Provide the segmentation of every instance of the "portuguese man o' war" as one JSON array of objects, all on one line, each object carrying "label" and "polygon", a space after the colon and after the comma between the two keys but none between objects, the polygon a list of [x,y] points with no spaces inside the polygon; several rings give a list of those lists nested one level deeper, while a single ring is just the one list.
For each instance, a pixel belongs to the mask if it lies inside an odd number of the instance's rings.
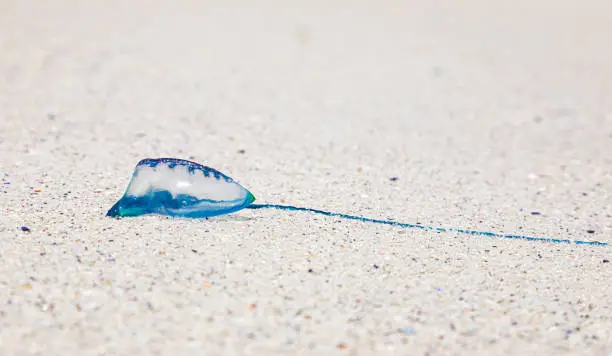
[{"label": "portuguese man o' war", "polygon": [[255,200],[254,195],[231,178],[216,170],[187,160],[171,158],[161,158],[157,159],[144,159],[138,163],[123,196],[106,214],[111,217],[131,217],[150,214],[154,214],[188,218],[204,218],[231,213],[244,209],[273,209],[289,211],[301,211],[339,218],[406,228],[429,230],[439,232],[453,232],[486,237],[516,239],[555,243],[607,246],[606,242],[533,237],[520,235],[500,234],[491,232],[452,228],[435,227],[384,220],[289,205],[267,204],[252,204]]},{"label": "portuguese man o' war", "polygon": [[137,164],[130,182],[123,197],[108,211],[107,216],[116,217],[136,216],[150,214],[166,215],[175,217],[196,218],[202,218],[231,213],[242,209],[251,204],[255,198],[250,192],[232,179],[216,170],[190,161],[171,158],[145,159]]}]

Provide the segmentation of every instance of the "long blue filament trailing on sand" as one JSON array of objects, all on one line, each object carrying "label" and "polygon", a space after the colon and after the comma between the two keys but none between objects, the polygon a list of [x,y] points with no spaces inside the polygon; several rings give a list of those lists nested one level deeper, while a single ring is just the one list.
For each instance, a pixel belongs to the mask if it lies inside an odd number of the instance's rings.
[{"label": "long blue filament trailing on sand", "polygon": [[216,170],[190,161],[172,158],[161,158],[157,159],[144,159],[138,163],[122,198],[114,204],[106,215],[112,217],[129,217],[154,214],[186,218],[204,218],[236,212],[245,208],[254,209],[274,209],[288,211],[302,211],[332,217],[413,229],[417,229],[441,232],[454,232],[479,236],[556,243],[585,245],[608,246],[607,242],[573,240],[552,238],[542,238],[518,235],[508,235],[467,229],[426,226],[372,218],[288,205],[266,204],[251,204],[256,200],[252,193],[231,178]]},{"label": "long blue filament trailing on sand", "polygon": [[388,220],[383,220],[364,217],[309,208],[299,207],[288,205],[266,204],[253,204],[246,207],[249,209],[273,209],[289,211],[300,211],[313,213],[331,217],[338,217],[344,219],[362,221],[360,222],[373,223],[415,229],[427,230],[439,232],[454,232],[478,236],[492,237],[495,238],[518,239],[528,241],[538,241],[543,242],[587,245],[608,246],[607,242],[573,240],[565,239],[547,238],[529,237],[531,236],[500,234],[491,232],[454,228],[450,228],[427,226],[415,224],[404,223]]}]

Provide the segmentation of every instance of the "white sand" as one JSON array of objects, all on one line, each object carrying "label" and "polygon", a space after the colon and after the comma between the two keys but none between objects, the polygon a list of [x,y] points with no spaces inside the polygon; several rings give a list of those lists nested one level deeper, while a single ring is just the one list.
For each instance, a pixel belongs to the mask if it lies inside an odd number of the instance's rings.
[{"label": "white sand", "polygon": [[243,183],[261,202],[285,203],[409,222],[548,237],[612,242],[612,45],[612,1],[521,0],[491,6],[502,1],[347,1],[266,2],[218,2],[84,1],[1,1],[0,6],[0,175],[6,174],[0,193],[0,355],[174,354],[482,354],[612,354],[612,277],[611,248],[539,243],[393,228],[301,213],[249,210],[207,221],[172,220],[160,216],[115,220],[104,217],[106,210],[121,196],[135,165],[141,158],[166,156],[192,159],[220,170]]}]

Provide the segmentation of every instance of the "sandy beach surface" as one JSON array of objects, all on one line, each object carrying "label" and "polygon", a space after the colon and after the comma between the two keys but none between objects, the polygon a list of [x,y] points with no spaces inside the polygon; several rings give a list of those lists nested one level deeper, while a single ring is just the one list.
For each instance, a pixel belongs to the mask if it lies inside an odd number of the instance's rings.
[{"label": "sandy beach surface", "polygon": [[222,354],[279,355],[527,355],[612,355],[612,247],[523,241],[377,225],[299,212],[248,210],[208,220],[190,220],[153,216],[115,220],[104,214],[123,193],[136,163],[142,158],[173,157],[195,160],[232,176],[256,195],[258,203],[282,203],[412,223],[560,239],[612,242],[612,2],[606,0],[434,1],[61,1],[0,1],[0,355],[218,355]]}]

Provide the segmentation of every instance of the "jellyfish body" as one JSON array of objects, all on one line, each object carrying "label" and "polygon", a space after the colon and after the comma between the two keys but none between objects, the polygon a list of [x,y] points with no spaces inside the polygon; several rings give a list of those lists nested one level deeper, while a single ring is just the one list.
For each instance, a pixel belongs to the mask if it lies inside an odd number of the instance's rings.
[{"label": "jellyfish body", "polygon": [[116,217],[123,217],[153,214],[190,218],[202,218],[231,213],[243,209],[255,201],[255,197],[246,189],[229,177],[214,169],[186,160],[170,158],[160,158],[158,159],[144,159],[137,164],[130,182],[122,198],[107,212],[107,216]]}]

